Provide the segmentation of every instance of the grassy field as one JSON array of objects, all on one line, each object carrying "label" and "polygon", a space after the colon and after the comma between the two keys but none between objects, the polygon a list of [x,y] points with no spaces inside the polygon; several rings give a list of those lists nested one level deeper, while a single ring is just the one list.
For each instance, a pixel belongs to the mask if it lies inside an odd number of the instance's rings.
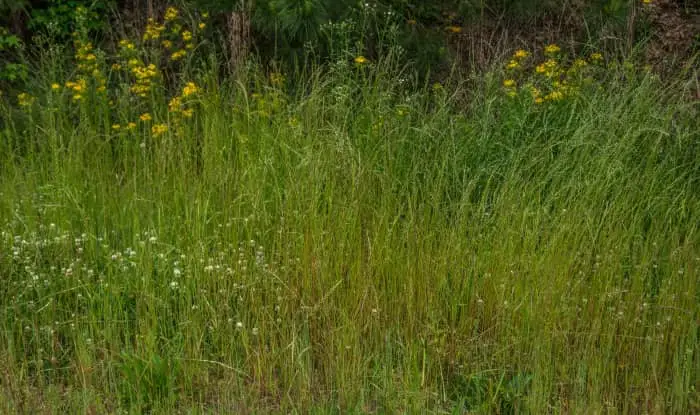
[{"label": "grassy field", "polygon": [[681,82],[661,82],[653,75],[617,68],[574,96],[539,103],[511,89],[498,69],[465,81],[417,87],[410,75],[394,71],[390,62],[347,63],[314,72],[292,86],[280,76],[248,75],[237,81],[222,80],[204,70],[192,84],[177,80],[194,113],[178,118],[162,91],[148,95],[148,116],[130,102],[125,88],[108,99],[77,84],[53,85],[48,71],[33,96],[20,97],[20,108],[3,101],[0,165],[0,413],[467,413],[689,413],[700,410],[700,117]]}]

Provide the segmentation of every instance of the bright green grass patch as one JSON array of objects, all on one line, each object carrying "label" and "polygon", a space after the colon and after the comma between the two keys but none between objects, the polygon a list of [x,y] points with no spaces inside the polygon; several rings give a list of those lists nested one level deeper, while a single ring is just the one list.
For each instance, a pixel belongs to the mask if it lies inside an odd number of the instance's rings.
[{"label": "bright green grass patch", "polygon": [[280,84],[258,79],[231,83],[200,78],[194,118],[155,134],[145,121],[132,129],[112,128],[114,114],[87,107],[50,106],[50,95],[40,97],[34,108],[5,119],[0,158],[0,368],[0,409],[7,412],[60,411],[251,412],[532,412],[691,412],[699,409],[700,267],[700,143],[697,109],[682,101],[682,90],[663,87],[650,76],[634,82],[607,80],[604,88],[543,106],[503,95],[501,77],[487,76],[466,102],[450,98],[460,87],[443,86],[410,93],[400,79],[375,68],[350,66],[314,76],[297,94],[288,95]]}]

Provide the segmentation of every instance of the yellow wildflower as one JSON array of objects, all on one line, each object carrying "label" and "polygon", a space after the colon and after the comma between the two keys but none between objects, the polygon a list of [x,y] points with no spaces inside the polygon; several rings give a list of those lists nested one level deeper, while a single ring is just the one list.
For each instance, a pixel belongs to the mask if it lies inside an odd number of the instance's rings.
[{"label": "yellow wildflower", "polygon": [[82,99],[82,95],[80,94],[77,94],[73,95],[72,99],[76,101],[80,101]]},{"label": "yellow wildflower", "polygon": [[116,63],[111,66],[112,71],[113,70],[116,71],[120,71],[122,68],[120,64],[118,63]]},{"label": "yellow wildflower", "polygon": [[561,50],[559,46],[555,44],[550,44],[545,47],[545,53],[548,54],[555,54]]},{"label": "yellow wildflower", "polygon": [[126,127],[129,130],[134,130],[132,129],[136,128],[136,123],[134,122],[129,122]]},{"label": "yellow wildflower", "polygon": [[172,42],[169,40],[163,40],[161,43],[164,48],[169,49],[172,47]]},{"label": "yellow wildflower", "polygon": [[462,32],[462,28],[458,26],[449,26],[445,29],[448,31],[452,33],[460,33]]},{"label": "yellow wildflower", "polygon": [[182,95],[185,97],[195,94],[198,92],[198,88],[195,84],[194,82],[188,82],[183,89],[183,91]]},{"label": "yellow wildflower", "polygon": [[590,55],[590,59],[593,61],[600,61],[603,59],[603,55],[601,53],[595,52]]},{"label": "yellow wildflower", "polygon": [[60,89],[61,88],[60,84],[56,83],[52,83],[51,88],[52,90],[56,91]]},{"label": "yellow wildflower", "polygon": [[206,24],[202,22],[198,24],[198,28],[201,30],[204,30],[206,28]]},{"label": "yellow wildflower", "polygon": [[516,82],[514,80],[510,79],[507,79],[503,81],[503,86],[507,88],[511,88],[516,86]]},{"label": "yellow wildflower", "polygon": [[146,122],[152,120],[152,118],[150,114],[148,113],[143,113],[140,117],[139,116],[140,120]]},{"label": "yellow wildflower", "polygon": [[21,93],[17,95],[18,104],[23,107],[27,107],[32,105],[36,99],[27,93]]},{"label": "yellow wildflower", "polygon": [[144,42],[151,39],[156,40],[160,38],[160,33],[166,28],[162,25],[157,24],[153,18],[149,18],[145,30],[143,37]]},{"label": "yellow wildflower", "polygon": [[168,105],[169,111],[172,112],[177,112],[181,110],[182,105],[181,98],[179,97],[175,97],[170,100],[170,101]]},{"label": "yellow wildflower", "polygon": [[181,59],[185,56],[187,52],[184,50],[179,50],[171,54],[170,58],[172,61],[176,61]]},{"label": "yellow wildflower", "polygon": [[516,69],[520,66],[519,62],[515,60],[511,60],[507,65],[507,68],[510,69]]},{"label": "yellow wildflower", "polygon": [[158,71],[156,65],[152,64],[152,63],[145,67],[141,66],[135,66],[131,69],[131,73],[133,73],[136,78],[141,80],[150,78],[154,78],[158,75]]},{"label": "yellow wildflower", "polygon": [[113,124],[111,127],[112,129],[116,131],[116,130],[120,130],[121,129],[121,125],[117,123],[118,124]]},{"label": "yellow wildflower", "polygon": [[528,57],[530,53],[527,51],[522,49],[518,49],[514,54],[514,57],[518,59],[522,59]]},{"label": "yellow wildflower", "polygon": [[189,31],[183,31],[182,33],[182,37],[183,41],[187,42],[191,40],[192,40],[192,33]]},{"label": "yellow wildflower", "polygon": [[535,69],[537,73],[542,73],[546,76],[551,78],[555,77],[559,75],[558,64],[557,60],[552,59],[548,59],[548,60],[541,64],[536,67]]},{"label": "yellow wildflower", "polygon": [[368,61],[364,56],[360,55],[361,56],[357,56],[354,60],[355,63],[361,65],[367,63]]},{"label": "yellow wildflower", "polygon": [[168,126],[165,124],[154,124],[151,129],[153,137],[158,136],[159,136],[168,131]]},{"label": "yellow wildflower", "polygon": [[536,97],[538,98],[535,98],[534,102],[537,104],[541,104],[545,101],[540,97]]},{"label": "yellow wildflower", "polygon": [[183,117],[187,118],[191,118],[193,115],[194,111],[191,109],[183,109],[181,112]]},{"label": "yellow wildflower", "polygon": [[553,91],[544,98],[546,100],[559,101],[563,99],[564,97],[563,93],[560,91],[555,91],[557,90]]},{"label": "yellow wildflower", "polygon": [[130,41],[126,39],[122,39],[124,40],[120,40],[119,45],[121,48],[126,49],[132,50],[135,48],[134,44]]},{"label": "yellow wildflower", "polygon": [[176,8],[171,6],[167,8],[165,13],[164,20],[167,22],[174,20],[178,17],[179,12]]}]

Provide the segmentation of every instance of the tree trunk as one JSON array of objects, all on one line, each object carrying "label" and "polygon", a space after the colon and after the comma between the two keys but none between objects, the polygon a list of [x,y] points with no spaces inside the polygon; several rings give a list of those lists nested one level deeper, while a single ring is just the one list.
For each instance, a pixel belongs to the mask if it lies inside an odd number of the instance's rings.
[{"label": "tree trunk", "polygon": [[228,40],[229,56],[228,63],[229,71],[232,73],[239,71],[244,63],[250,48],[250,12],[251,8],[249,3],[244,2],[240,10],[231,12],[227,17]]}]

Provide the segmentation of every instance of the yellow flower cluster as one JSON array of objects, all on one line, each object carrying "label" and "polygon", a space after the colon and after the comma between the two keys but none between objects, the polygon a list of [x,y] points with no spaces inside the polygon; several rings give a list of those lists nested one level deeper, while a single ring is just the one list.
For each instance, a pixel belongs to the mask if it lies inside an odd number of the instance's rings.
[{"label": "yellow flower cluster", "polygon": [[74,45],[76,50],[75,57],[77,64],[78,72],[76,81],[66,83],[66,86],[73,91],[73,100],[78,101],[82,100],[88,88],[88,82],[93,86],[98,93],[106,93],[106,78],[101,69],[93,46],[91,42],[84,43],[78,39],[74,39]]},{"label": "yellow flower cluster", "polygon": [[143,35],[143,41],[156,40],[161,37],[161,33],[165,30],[165,25],[157,23],[154,18],[149,18]]},{"label": "yellow flower cluster", "polygon": [[177,61],[181,59],[186,55],[186,51],[184,50],[178,50],[170,55],[170,59],[173,61]]},{"label": "yellow flower cluster", "polygon": [[365,64],[369,62],[364,56],[361,55],[354,58],[354,62],[359,65],[361,65]]},{"label": "yellow flower cluster", "polygon": [[169,113],[177,120],[181,118],[190,118],[194,115],[194,110],[186,105],[187,98],[191,98],[198,93],[199,89],[194,82],[187,82],[183,88],[181,96],[175,96],[169,101],[168,108]]},{"label": "yellow flower cluster", "polygon": [[558,62],[554,59],[549,59],[536,67],[536,72],[542,74],[543,74],[549,78],[554,78],[560,75],[560,70]]},{"label": "yellow flower cluster", "polygon": [[506,66],[506,68],[512,70],[521,68],[524,62],[531,54],[527,51],[522,49],[518,49],[514,54]]},{"label": "yellow flower cluster", "polygon": [[527,51],[522,49],[518,49],[514,54],[514,57],[517,59],[523,59],[529,56],[531,54]]},{"label": "yellow flower cluster", "polygon": [[187,106],[182,102],[182,97],[176,96],[171,99],[168,105],[168,109],[169,113],[177,119],[181,116],[183,118],[191,118],[194,113],[193,109],[185,107]]},{"label": "yellow flower cluster", "polygon": [[82,46],[80,41],[76,39],[76,46],[77,48],[75,56],[78,63],[78,69],[82,72],[91,72],[92,70],[97,68],[96,56],[93,52],[93,46],[90,42]]},{"label": "yellow flower cluster", "polygon": [[193,82],[187,82],[184,88],[182,93],[183,97],[188,97],[188,96],[196,94],[199,90],[195,83]]},{"label": "yellow flower cluster", "polygon": [[515,80],[511,79],[505,79],[503,82],[503,86],[506,93],[509,97],[515,97],[517,94],[517,84]]},{"label": "yellow flower cluster", "polygon": [[76,81],[67,81],[65,84],[66,88],[70,89],[73,93],[72,98],[74,101],[78,101],[82,100],[83,96],[87,89],[87,81],[84,79],[79,79]]},{"label": "yellow flower cluster", "polygon": [[[582,85],[588,84],[594,79],[590,76],[591,64],[602,61],[603,57],[599,52],[591,54],[589,60],[579,57],[568,63],[559,53],[562,49],[553,43],[544,47],[545,60],[531,66],[524,66],[524,60],[531,54],[524,50],[517,50],[505,67],[510,76],[503,81],[503,88],[506,95],[513,98],[519,95],[520,90],[529,95],[535,104],[542,104],[546,102],[557,102],[578,95]],[[513,69],[523,69],[518,72],[512,72]],[[531,73],[530,68],[534,69]]]},{"label": "yellow flower cluster", "polygon": [[[190,50],[194,49],[194,37],[192,31],[188,30],[183,30],[183,25],[177,22],[180,18],[180,11],[176,8],[171,6],[166,9],[162,23],[149,17],[143,36],[143,41],[161,40],[160,44],[166,51],[175,50],[168,55],[171,61],[178,61],[183,59],[187,54],[186,50]],[[207,25],[201,21],[197,27],[204,29]],[[203,15],[204,19],[207,16]]]},{"label": "yellow flower cluster", "polygon": [[132,42],[127,39],[121,39],[119,43],[120,48],[126,50],[135,50],[135,46],[133,42]]},{"label": "yellow flower cluster", "polygon": [[554,44],[550,44],[545,47],[544,51],[546,55],[554,55],[558,53],[561,49],[558,45]]},{"label": "yellow flower cluster", "polygon": [[[196,107],[196,96],[201,89],[193,82],[186,82],[176,95],[168,100],[167,117],[155,102],[165,97],[152,92],[161,90],[163,76],[172,66],[161,67],[153,57],[165,56],[169,62],[181,60],[195,49],[196,34],[208,26],[203,22],[194,22],[192,27],[185,22],[180,11],[174,7],[167,7],[161,19],[149,18],[143,32],[133,40],[128,38],[118,41],[116,56],[106,57],[105,53],[86,41],[82,41],[79,34],[74,34],[75,58],[77,65],[77,75],[63,83],[52,83],[48,86],[54,97],[60,97],[65,85],[66,94],[73,102],[84,101],[97,96],[94,92],[115,94],[106,102],[112,108],[117,100],[130,106],[131,119],[113,120],[106,128],[117,135],[137,129],[139,125],[143,125],[142,131],[157,137],[172,131],[177,132],[181,122],[194,116]],[[120,85],[129,93],[130,97],[121,97],[118,90],[107,90],[107,78],[104,73],[109,74],[114,86]],[[17,95],[17,103],[23,107],[30,107],[35,99],[27,93]],[[281,86],[284,82],[284,77],[279,73],[270,78],[273,84]],[[113,108],[113,114],[124,113]],[[105,59],[114,59],[106,66]],[[152,96],[153,101],[147,98]]]},{"label": "yellow flower cluster", "polygon": [[[170,54],[170,61],[178,61],[184,58],[187,54],[186,50],[190,50],[194,49],[193,39],[194,39],[192,32],[188,30],[182,30],[182,25],[175,23],[175,22],[179,15],[179,11],[173,7],[169,7],[166,11],[164,19],[166,25],[172,23],[169,33],[173,36],[172,38],[164,41],[162,45],[165,49],[170,50],[174,48],[177,41],[178,43],[178,36],[185,44],[179,49]],[[205,28],[207,24],[201,22],[197,25],[201,29]]]},{"label": "yellow flower cluster", "polygon": [[130,87],[130,91],[142,98],[147,96],[152,89],[153,83],[159,76],[156,66],[152,63],[147,66],[140,65],[140,61],[136,60],[134,61],[130,61],[130,70],[135,78],[135,83]]},{"label": "yellow flower cluster", "polygon": [[156,124],[152,126],[151,131],[153,136],[156,137],[161,135],[168,131],[168,127],[167,124],[161,124],[163,123],[159,124]]},{"label": "yellow flower cluster", "polygon": [[167,8],[164,17],[164,21],[168,22],[172,21],[178,18],[179,14],[179,12],[176,8],[171,6]]},{"label": "yellow flower cluster", "polygon": [[531,85],[528,89],[533,100],[536,104],[541,104],[543,101],[542,94],[540,89],[536,87]]},{"label": "yellow flower cluster", "polygon": [[28,107],[32,106],[35,100],[35,98],[29,94],[27,93],[21,93],[17,95],[18,104],[23,107]]},{"label": "yellow flower cluster", "polygon": [[554,90],[545,96],[544,99],[546,101],[560,101],[564,99],[564,93],[560,90]]}]

